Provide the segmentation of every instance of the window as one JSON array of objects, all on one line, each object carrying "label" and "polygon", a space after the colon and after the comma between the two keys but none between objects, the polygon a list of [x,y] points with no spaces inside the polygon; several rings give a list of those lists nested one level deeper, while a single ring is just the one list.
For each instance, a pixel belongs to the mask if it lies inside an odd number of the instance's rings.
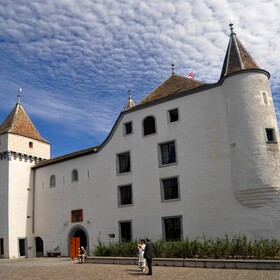
[{"label": "window", "polygon": [[71,221],[72,223],[79,222],[83,222],[83,209],[79,209],[75,210],[72,210],[71,213]]},{"label": "window", "polygon": [[72,172],[71,177],[72,182],[74,182],[78,181],[78,172],[75,168]]},{"label": "window", "polygon": [[118,161],[118,172],[119,174],[123,173],[130,172],[131,168],[130,167],[130,153],[128,152],[124,152],[126,153],[122,153],[117,155]]},{"label": "window", "polygon": [[176,163],[176,152],[175,141],[171,141],[171,142],[164,143],[159,145],[160,149],[160,155],[161,165],[165,165],[169,164]]},{"label": "window", "polygon": [[265,129],[266,131],[266,140],[268,143],[271,142],[275,143],[276,141],[275,132],[273,128],[267,128]]},{"label": "window", "polygon": [[169,110],[168,112],[169,122],[175,122],[179,120],[179,115],[177,107],[176,109]]},{"label": "window", "polygon": [[163,233],[165,241],[174,241],[182,239],[182,216],[178,216],[176,217],[166,217],[162,218],[163,224],[163,229],[164,233]]},{"label": "window", "polygon": [[143,132],[144,136],[156,133],[156,131],[155,118],[153,116],[149,116],[145,118],[143,122]]},{"label": "window", "polygon": [[132,226],[131,221],[123,221],[119,222],[120,237],[120,241],[124,242],[129,241],[133,240],[132,239]]},{"label": "window", "polygon": [[268,102],[267,97],[267,93],[266,92],[262,92],[263,98],[264,103],[267,104]]},{"label": "window", "polygon": [[0,255],[4,255],[4,239],[2,238],[0,238]]},{"label": "window", "polygon": [[126,185],[124,186],[119,186],[118,189],[118,196],[119,206],[131,205],[132,203],[132,186],[130,185]]},{"label": "window", "polygon": [[51,175],[50,180],[50,188],[56,187],[56,179],[55,175]]},{"label": "window", "polygon": [[29,142],[29,148],[33,148],[33,142]]},{"label": "window", "polygon": [[132,126],[132,122],[126,122],[128,123],[124,123],[124,135],[127,135],[132,134],[133,131]]},{"label": "window", "polygon": [[174,199],[178,200],[179,198],[179,193],[178,178],[176,177],[172,177],[174,178],[170,178],[162,179],[161,182],[161,187],[162,199],[163,201],[168,200],[174,200]]}]

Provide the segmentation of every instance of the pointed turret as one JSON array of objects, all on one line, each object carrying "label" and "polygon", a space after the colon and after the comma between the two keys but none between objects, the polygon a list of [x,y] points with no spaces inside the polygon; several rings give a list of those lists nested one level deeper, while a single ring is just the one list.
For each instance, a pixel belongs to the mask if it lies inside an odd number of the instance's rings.
[{"label": "pointed turret", "polygon": [[131,108],[135,106],[135,105],[132,99],[131,95],[131,91],[130,90],[128,91],[129,95],[128,100],[124,108],[124,110],[130,109]]},{"label": "pointed turret", "polygon": [[230,38],[225,57],[222,70],[220,79],[232,73],[233,73],[244,70],[251,69],[259,69],[259,67],[252,57],[237,37],[235,33],[233,31],[233,24],[231,23],[229,24],[231,32],[230,37]]},{"label": "pointed turret", "polygon": [[0,135],[7,133],[10,133],[26,137],[47,143],[50,143],[44,139],[39,133],[34,125],[28,116],[18,100],[18,102],[15,107],[4,121],[0,127]]}]

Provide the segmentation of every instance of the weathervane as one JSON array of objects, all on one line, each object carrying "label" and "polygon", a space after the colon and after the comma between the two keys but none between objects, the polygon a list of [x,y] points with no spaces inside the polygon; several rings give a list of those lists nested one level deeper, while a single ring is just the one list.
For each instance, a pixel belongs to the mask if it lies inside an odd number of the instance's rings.
[{"label": "weathervane", "polygon": [[231,35],[236,35],[233,31],[234,27],[233,29],[233,25],[232,21],[233,23],[233,19],[234,18],[230,17],[230,24],[229,24],[231,32]]},{"label": "weathervane", "polygon": [[175,67],[174,63],[171,64],[172,70],[172,75],[176,74],[175,73]]},{"label": "weathervane", "polygon": [[18,97],[17,104],[20,104],[20,98],[22,90],[22,88],[19,88]]}]

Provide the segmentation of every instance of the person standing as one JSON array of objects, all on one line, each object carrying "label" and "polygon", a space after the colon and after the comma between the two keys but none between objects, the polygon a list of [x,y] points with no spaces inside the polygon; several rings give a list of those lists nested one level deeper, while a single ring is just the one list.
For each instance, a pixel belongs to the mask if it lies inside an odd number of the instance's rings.
[{"label": "person standing", "polygon": [[156,257],[155,249],[154,245],[148,237],[146,240],[146,245],[144,255],[144,259],[145,257],[148,268],[148,273],[145,275],[152,275],[152,260],[155,256]]},{"label": "person standing", "polygon": [[141,239],[139,244],[138,245],[138,255],[139,269],[140,267],[142,271],[145,271],[145,261],[144,256],[145,248],[146,244],[145,246],[145,240],[143,239]]}]

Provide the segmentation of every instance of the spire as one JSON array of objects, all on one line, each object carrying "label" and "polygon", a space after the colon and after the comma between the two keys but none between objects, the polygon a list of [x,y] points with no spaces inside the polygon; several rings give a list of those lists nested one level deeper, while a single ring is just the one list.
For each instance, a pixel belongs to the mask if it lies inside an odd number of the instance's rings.
[{"label": "spire", "polygon": [[131,97],[131,90],[128,90],[128,100],[124,108],[124,110],[130,109],[131,108],[135,106],[135,105]]},{"label": "spire", "polygon": [[259,66],[257,64],[243,45],[237,37],[235,32],[233,30],[233,23],[229,23],[231,33],[227,50],[224,61],[220,79],[221,79],[229,74],[243,70],[250,69],[259,69]]}]

